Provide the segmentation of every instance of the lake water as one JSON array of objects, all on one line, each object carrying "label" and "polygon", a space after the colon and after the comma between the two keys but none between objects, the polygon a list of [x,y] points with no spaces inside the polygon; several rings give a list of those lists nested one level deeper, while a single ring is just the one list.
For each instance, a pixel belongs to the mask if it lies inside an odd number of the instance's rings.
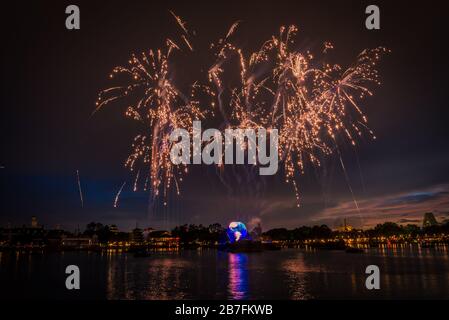
[{"label": "lake water", "polygon": [[[149,258],[136,258],[131,254],[112,252],[97,253],[91,252],[70,252],[33,255],[26,253],[0,253],[0,298],[55,299],[442,299],[449,299],[449,255],[447,247],[423,249],[407,246],[391,249],[371,249],[363,254],[352,254],[341,251],[310,251],[299,249],[286,249],[279,251],[267,251],[259,253],[237,254],[209,250],[166,252],[156,252]],[[77,265],[81,273],[81,290],[69,290],[65,288],[65,267],[72,264]],[[365,267],[372,264],[379,266],[381,272],[380,289],[370,291],[365,288]]]}]

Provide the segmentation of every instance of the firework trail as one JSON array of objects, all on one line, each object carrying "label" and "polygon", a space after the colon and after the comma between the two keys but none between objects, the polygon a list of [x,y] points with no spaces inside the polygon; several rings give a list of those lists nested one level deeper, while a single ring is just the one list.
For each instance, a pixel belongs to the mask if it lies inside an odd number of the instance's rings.
[{"label": "firework trail", "polygon": [[78,189],[80,198],[81,206],[82,209],[84,206],[83,195],[81,187],[79,172],[79,170],[76,170],[77,180]]},{"label": "firework trail", "polygon": [[[292,185],[299,206],[300,198],[298,176],[305,173],[307,164],[317,167],[321,166],[320,158],[337,153],[339,144],[348,143],[355,146],[357,138],[366,132],[375,140],[375,137],[359,104],[365,97],[373,95],[369,86],[380,84],[377,63],[388,50],[382,47],[364,50],[353,65],[346,69],[339,65],[324,62],[324,56],[335,49],[331,43],[325,42],[317,57],[309,51],[297,51],[293,47],[298,29],[295,25],[280,28],[278,35],[274,35],[262,44],[258,51],[247,54],[232,42],[239,26],[237,21],[230,28],[224,37],[211,45],[215,61],[208,69],[203,82],[193,78],[187,93],[182,93],[172,77],[174,53],[181,51],[181,46],[171,39],[167,39],[164,49],[149,50],[138,55],[132,55],[127,66],[114,67],[110,78],[120,78],[122,84],[100,92],[94,113],[107,104],[121,100],[128,106],[124,115],[145,125],[145,131],[134,139],[131,153],[124,165],[131,169],[139,168],[134,188],[141,173],[145,176],[145,189],[150,190],[151,201],[160,196],[166,198],[171,187],[175,186],[177,195],[182,177],[188,171],[186,165],[174,165],[170,158],[170,151],[173,144],[168,137],[175,128],[184,128],[192,134],[193,121],[222,116],[222,129],[234,128],[278,130],[279,138],[278,151],[286,182]],[[253,188],[257,194],[261,187],[252,183],[257,180],[255,166],[245,166],[242,171],[233,166],[227,175],[223,165],[218,165],[217,169],[225,186],[230,187],[229,179],[234,179],[240,186]],[[180,28],[180,40],[189,53],[193,52],[189,31],[182,19],[170,11]],[[211,100],[208,104],[199,98],[203,93]],[[245,152],[249,151],[255,144],[248,143],[245,147]],[[224,77],[225,70],[229,68],[231,75]],[[205,110],[200,108],[200,101],[202,106],[210,106]],[[232,76],[236,64],[238,72]],[[193,150],[194,154],[202,150]]]},{"label": "firework trail", "polygon": [[337,145],[337,150],[339,159],[344,175],[347,185],[352,197],[352,199],[356,208],[357,211],[360,215],[360,209],[354,193],[350,183],[349,181],[349,177],[345,166],[343,160],[341,153]]},{"label": "firework trail", "polygon": [[133,191],[136,192],[138,188],[138,186],[137,188],[139,177],[140,171],[140,169],[137,173],[134,183]]},{"label": "firework trail", "polygon": [[186,23],[178,16],[173,12],[174,11],[169,10],[170,14],[174,17],[176,21],[185,34],[189,34],[189,33],[186,27]]},{"label": "firework trail", "polygon": [[123,182],[123,183],[116,195],[114,202],[113,207],[116,208],[118,207],[119,199],[120,196],[124,187],[126,184],[126,182]]}]

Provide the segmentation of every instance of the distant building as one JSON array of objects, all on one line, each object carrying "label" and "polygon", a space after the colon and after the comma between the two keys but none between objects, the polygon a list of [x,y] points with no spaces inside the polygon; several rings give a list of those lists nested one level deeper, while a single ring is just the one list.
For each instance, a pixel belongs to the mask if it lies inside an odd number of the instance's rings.
[{"label": "distant building", "polygon": [[343,223],[344,224],[340,226],[336,229],[341,232],[350,232],[354,230],[353,226],[352,226],[347,223],[347,219],[345,218],[344,217]]},{"label": "distant building", "polygon": [[143,232],[144,241],[149,241],[149,236],[151,233],[152,231],[153,233],[154,229],[150,227],[148,227],[144,229]]},{"label": "distant building", "polygon": [[135,244],[139,244],[144,242],[144,239],[142,230],[136,227],[137,228],[133,229],[130,235],[130,241]]},{"label": "distant building", "polygon": [[45,232],[42,226],[32,227],[28,227],[24,225],[24,226],[16,228],[12,228],[8,230],[8,237],[9,243],[20,246],[25,244],[30,245],[40,245],[44,243]]},{"label": "distant building", "polygon": [[152,231],[148,236],[148,242],[152,247],[159,248],[175,248],[179,247],[179,238],[177,237],[172,236],[171,232],[165,231]]},{"label": "distant building", "polygon": [[111,233],[115,235],[119,233],[118,227],[115,225],[113,224],[109,226],[109,230]]},{"label": "distant building", "polygon": [[31,218],[31,228],[39,228],[39,226],[38,222],[37,217],[33,216]]},{"label": "distant building", "polygon": [[424,228],[438,225],[437,221],[433,213],[429,212],[424,214],[423,225]]},{"label": "distant building", "polygon": [[97,240],[96,236],[92,237],[88,237],[84,236],[86,237],[63,237],[61,242],[64,249],[87,249],[91,247],[96,244],[97,244]]},{"label": "distant building", "polygon": [[75,237],[76,236],[80,236],[81,233],[79,225],[77,225],[77,227],[74,232]]}]

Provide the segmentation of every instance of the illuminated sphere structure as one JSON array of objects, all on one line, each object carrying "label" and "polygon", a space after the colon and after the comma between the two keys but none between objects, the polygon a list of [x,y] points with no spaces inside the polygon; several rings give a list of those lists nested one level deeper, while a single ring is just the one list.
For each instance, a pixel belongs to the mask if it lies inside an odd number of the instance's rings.
[{"label": "illuminated sphere structure", "polygon": [[249,236],[245,224],[241,222],[231,222],[228,227],[227,230],[227,234],[229,239],[231,243],[237,242],[244,239],[249,239]]}]

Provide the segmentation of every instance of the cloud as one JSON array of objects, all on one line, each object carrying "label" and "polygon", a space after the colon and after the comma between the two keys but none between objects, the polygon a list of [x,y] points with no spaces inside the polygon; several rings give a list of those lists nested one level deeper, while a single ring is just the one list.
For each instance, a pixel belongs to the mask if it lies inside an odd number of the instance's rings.
[{"label": "cloud", "polygon": [[359,211],[353,201],[343,201],[332,207],[324,209],[314,217],[318,221],[329,222],[344,218],[355,220],[359,222],[359,227],[370,227],[382,222],[389,221],[399,223],[421,223],[424,212],[432,212],[441,220],[446,215],[449,208],[449,185],[437,185],[425,189],[402,193],[393,194],[358,200]]},{"label": "cloud", "polygon": [[422,191],[420,192],[414,192],[400,196],[396,198],[391,199],[387,199],[381,206],[391,206],[405,204],[415,204],[428,202],[439,197],[449,194],[447,191]]},{"label": "cloud", "polygon": [[419,219],[401,219],[397,221],[401,224],[406,224],[408,223],[413,224],[419,223],[422,221]]}]

